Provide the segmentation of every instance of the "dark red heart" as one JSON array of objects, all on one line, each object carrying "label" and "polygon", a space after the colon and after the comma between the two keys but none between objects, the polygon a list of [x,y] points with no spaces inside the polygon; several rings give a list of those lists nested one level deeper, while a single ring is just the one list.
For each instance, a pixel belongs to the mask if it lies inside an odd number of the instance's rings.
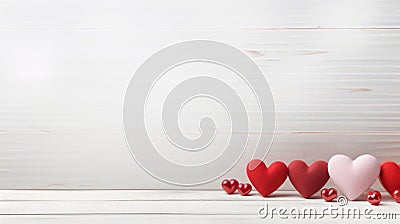
[{"label": "dark red heart", "polygon": [[386,190],[387,192],[393,196],[394,191],[398,189],[400,189],[400,167],[397,163],[390,161],[386,161],[381,164],[381,169],[379,179],[382,185]]},{"label": "dark red heart", "polygon": [[400,203],[400,190],[398,189],[394,191],[392,197],[393,195],[393,199],[398,203]]},{"label": "dark red heart", "polygon": [[255,188],[262,196],[266,197],[279,188],[283,184],[287,177],[288,169],[286,165],[282,162],[278,161],[271,164],[268,169],[263,161],[256,159],[250,161],[247,165],[246,169],[247,175],[252,184]]},{"label": "dark red heart", "polygon": [[326,183],[329,179],[328,168],[328,163],[325,161],[318,161],[314,162],[310,167],[304,161],[300,160],[295,160],[290,163],[288,167],[288,171],[289,171],[288,175],[291,182],[295,188],[304,198],[308,198],[320,190]]},{"label": "dark red heart", "polygon": [[238,188],[239,183],[238,182],[236,179],[226,180],[227,179],[223,180],[222,184],[221,184],[223,189],[226,193],[231,194],[235,192]]},{"label": "dark red heart", "polygon": [[247,195],[251,192],[252,188],[252,186],[250,184],[246,183],[245,184],[241,183],[240,183],[238,187],[238,192],[243,196]]},{"label": "dark red heart", "polygon": [[334,188],[324,188],[323,190],[322,188],[321,194],[322,198],[326,201],[329,202],[333,200],[333,199],[337,197],[337,190]]},{"label": "dark red heart", "polygon": [[379,204],[381,201],[382,196],[381,196],[380,192],[375,190],[376,191],[373,191],[369,192],[367,196],[367,200],[370,204],[375,205],[379,205]]}]

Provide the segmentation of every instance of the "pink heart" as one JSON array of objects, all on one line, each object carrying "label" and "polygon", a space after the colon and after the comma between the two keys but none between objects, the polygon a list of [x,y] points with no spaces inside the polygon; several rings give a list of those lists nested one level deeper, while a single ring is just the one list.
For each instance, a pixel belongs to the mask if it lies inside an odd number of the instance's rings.
[{"label": "pink heart", "polygon": [[367,190],[368,190],[378,177],[380,172],[380,166],[378,160],[374,156],[366,154],[360,156],[353,161],[352,159],[345,155],[338,154],[331,157],[328,163],[328,171],[331,178],[334,183],[341,192],[350,200],[354,200],[362,194]]}]

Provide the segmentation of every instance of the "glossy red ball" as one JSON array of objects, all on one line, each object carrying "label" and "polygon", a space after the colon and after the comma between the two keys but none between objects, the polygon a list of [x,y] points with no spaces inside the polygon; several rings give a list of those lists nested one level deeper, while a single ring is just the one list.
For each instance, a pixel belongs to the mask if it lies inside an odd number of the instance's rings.
[{"label": "glossy red ball", "polygon": [[380,192],[376,190],[369,192],[367,196],[367,200],[370,204],[375,205],[375,206],[380,204],[382,197]]}]

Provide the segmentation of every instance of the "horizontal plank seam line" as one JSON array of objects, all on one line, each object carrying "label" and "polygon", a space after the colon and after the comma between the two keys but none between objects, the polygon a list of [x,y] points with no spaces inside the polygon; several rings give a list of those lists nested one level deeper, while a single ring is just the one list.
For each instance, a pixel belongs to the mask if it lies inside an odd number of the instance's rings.
[{"label": "horizontal plank seam line", "polygon": [[[141,199],[137,200],[133,199],[131,200],[127,199],[117,200],[101,200],[103,199],[87,200],[81,199],[77,200],[73,199],[69,199],[63,200],[64,199],[44,200],[4,200],[0,199],[0,203],[3,202],[75,202],[73,201],[80,202],[86,201],[89,202],[180,202],[184,201],[191,202],[284,202],[288,201],[293,202],[305,202],[306,200],[297,199],[297,200],[290,199],[284,200],[266,200],[268,199],[262,200],[263,199],[255,200],[234,200],[236,199],[229,200],[223,199],[221,200],[215,199],[164,199],[158,200],[160,199],[149,200]],[[321,201],[322,203],[322,198]]]},{"label": "horizontal plank seam line", "polygon": [[[209,213],[211,214],[203,213],[183,213],[185,212],[179,213],[150,213],[152,212],[146,213],[128,213],[130,212],[122,213],[106,213],[98,212],[100,213],[93,212],[95,213],[26,213],[22,214],[16,213],[8,213],[0,214],[0,216],[17,215],[25,216],[30,215],[79,215],[252,215],[249,213],[234,213],[230,214],[222,213],[221,214],[217,213]],[[256,217],[256,212],[254,214]]]},{"label": "horizontal plank seam line", "polygon": [[[209,191],[216,192],[221,192],[221,190],[217,189],[161,189],[163,188],[157,189],[146,189],[138,188],[140,189],[128,188],[95,188],[97,189],[83,188],[82,189],[78,188],[71,189],[65,188],[66,189],[60,188],[56,189],[36,188],[27,188],[25,189],[0,189],[0,193],[3,193],[9,191],[37,191],[39,194],[39,191],[72,191],[70,192],[79,191],[106,191],[110,192],[121,191],[128,191],[132,192],[137,191],[158,191],[183,192],[195,192],[200,191],[205,192]],[[280,190],[277,192],[294,192],[296,191],[290,190]]]},{"label": "horizontal plank seam line", "polygon": [[[233,216],[244,215],[249,215],[257,217],[258,215],[256,211],[253,213],[189,213],[185,212],[179,213],[174,212],[168,213],[156,213],[152,212],[146,213],[131,213],[127,212],[123,213],[104,213],[100,212],[98,213],[94,212],[88,213],[26,213],[22,214],[16,213],[8,213],[0,214],[0,218],[2,216],[12,216],[16,215],[21,216],[27,216],[31,215],[34,216],[47,215],[51,216],[60,215],[65,215],[69,216],[78,215],[197,215],[205,215],[203,216],[210,215],[216,216],[219,215],[230,216],[235,215]],[[378,212],[379,213],[369,213],[368,215],[371,215],[382,214]],[[321,215],[324,213],[313,213],[313,215]],[[351,213],[343,213],[343,215],[354,215]],[[298,213],[295,215],[306,215],[308,216],[310,214],[302,214]],[[400,213],[390,213],[393,214],[400,215]],[[277,212],[273,212],[273,214],[278,214]],[[367,214],[359,214],[361,215],[365,215]],[[324,214],[328,217],[326,213]]]},{"label": "horizontal plank seam line", "polygon": [[[199,29],[214,30],[219,29],[228,30],[233,29],[233,30],[237,29],[242,30],[400,30],[400,27],[265,27],[261,28],[253,27],[255,28],[249,27],[193,27],[171,27],[165,29]],[[33,30],[46,29],[69,30],[112,30],[111,28],[99,27],[53,27],[0,27],[0,30]]]},{"label": "horizontal plank seam line", "polygon": [[273,27],[269,28],[240,28],[238,29],[249,30],[400,30],[400,27],[278,27],[274,28]]},{"label": "horizontal plank seam line", "polygon": [[[47,191],[53,192],[60,191],[68,191],[72,192],[87,191],[93,191],[98,193],[98,191],[117,192],[128,191],[131,193],[136,191],[140,192],[141,191],[155,191],[164,192],[168,191],[177,193],[175,192],[195,193],[199,191],[204,192],[210,192],[221,193],[221,195],[228,195],[221,190],[216,188],[217,189],[122,189],[124,188],[118,189],[106,189],[108,188],[100,189],[102,188],[94,189],[85,188],[79,189],[80,188],[70,189],[64,189],[58,188],[60,189],[0,189],[0,194],[7,193],[14,191],[18,192],[20,193],[25,191],[27,193],[44,193]],[[298,192],[294,190],[286,190],[282,189],[282,190],[277,191],[272,194],[271,197],[277,197],[281,192],[288,193],[288,192],[293,193],[293,196],[298,195]],[[33,191],[34,192],[29,192],[29,191]],[[238,195],[239,197],[239,194],[235,194]],[[41,191],[43,192],[38,192]]]}]

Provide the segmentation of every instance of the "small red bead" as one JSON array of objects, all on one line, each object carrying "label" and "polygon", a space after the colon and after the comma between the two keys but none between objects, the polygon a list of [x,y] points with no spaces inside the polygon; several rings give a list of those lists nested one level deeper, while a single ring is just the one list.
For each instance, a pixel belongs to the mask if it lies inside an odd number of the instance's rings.
[{"label": "small red bead", "polygon": [[380,204],[381,200],[382,197],[380,192],[376,190],[369,192],[367,196],[367,200],[370,204],[375,205],[375,206]]},{"label": "small red bead", "polygon": [[400,189],[398,189],[394,191],[392,195],[394,200],[398,203],[400,203]]}]

